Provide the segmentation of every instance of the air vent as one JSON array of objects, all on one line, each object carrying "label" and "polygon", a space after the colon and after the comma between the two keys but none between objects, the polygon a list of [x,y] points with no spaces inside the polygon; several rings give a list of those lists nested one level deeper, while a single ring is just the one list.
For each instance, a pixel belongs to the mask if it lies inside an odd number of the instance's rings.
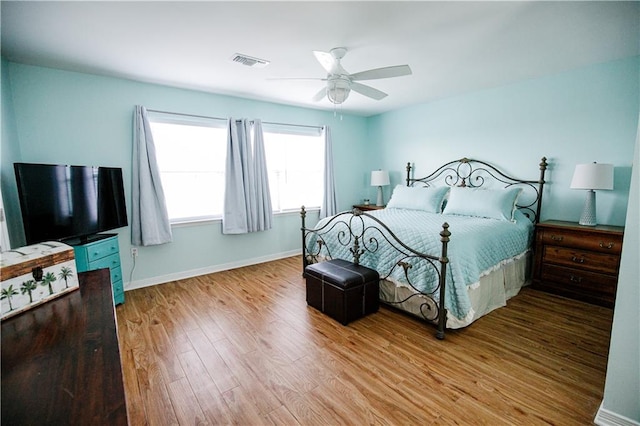
[{"label": "air vent", "polygon": [[266,60],[261,59],[237,53],[232,56],[230,60],[233,62],[239,63],[249,67],[262,68],[266,67],[270,62]]}]

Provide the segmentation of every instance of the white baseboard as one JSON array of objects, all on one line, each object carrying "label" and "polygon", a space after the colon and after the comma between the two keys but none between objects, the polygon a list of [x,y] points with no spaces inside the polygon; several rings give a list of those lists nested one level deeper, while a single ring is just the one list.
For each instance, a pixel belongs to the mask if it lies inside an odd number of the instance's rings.
[{"label": "white baseboard", "polygon": [[618,414],[609,410],[603,408],[601,404],[599,409],[594,420],[594,423],[599,426],[640,426],[640,422],[634,420]]},{"label": "white baseboard", "polygon": [[233,262],[185,271],[139,280],[131,281],[125,285],[125,291],[161,284],[169,282],[208,274],[267,262],[285,258],[295,256],[300,254],[300,250],[291,250],[293,251],[284,252],[256,258],[242,260],[237,262]]}]

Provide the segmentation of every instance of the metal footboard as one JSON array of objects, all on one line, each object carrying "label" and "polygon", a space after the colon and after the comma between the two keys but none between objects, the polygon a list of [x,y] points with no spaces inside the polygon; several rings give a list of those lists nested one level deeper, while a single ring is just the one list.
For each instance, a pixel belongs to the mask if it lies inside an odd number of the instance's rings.
[{"label": "metal footboard", "polygon": [[[446,274],[448,261],[447,250],[450,235],[449,226],[445,221],[439,234],[442,246],[440,254],[429,254],[418,252],[404,243],[379,219],[358,209],[342,212],[330,218],[319,227],[306,228],[306,213],[304,205],[301,209],[302,255],[303,269],[310,264],[335,258],[335,248],[326,242],[329,232],[337,236],[337,244],[342,247],[348,249],[350,259],[346,259],[358,264],[368,256],[374,256],[383,243],[393,249],[393,253],[398,253],[393,257],[392,267],[387,271],[378,271],[381,279],[388,279],[400,269],[403,282],[416,292],[403,300],[395,302],[383,302],[391,305],[400,304],[414,297],[421,298],[420,311],[423,318],[437,325],[436,337],[444,340],[445,334],[447,312],[445,305]],[[428,292],[421,291],[415,284],[418,265],[432,268],[438,283]]]}]

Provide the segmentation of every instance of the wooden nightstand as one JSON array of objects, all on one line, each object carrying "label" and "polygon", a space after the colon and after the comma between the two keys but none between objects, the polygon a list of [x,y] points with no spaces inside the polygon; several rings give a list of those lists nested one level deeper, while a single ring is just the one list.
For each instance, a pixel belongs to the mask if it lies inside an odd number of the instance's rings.
[{"label": "wooden nightstand", "polygon": [[615,226],[598,225],[594,227],[580,225],[574,222],[556,221],[552,220],[537,224],[536,229],[535,256],[533,279],[534,288],[595,304],[610,307],[614,306],[617,285],[624,228]]},{"label": "wooden nightstand", "polygon": [[367,211],[383,209],[386,207],[384,206],[378,206],[371,204],[367,205],[361,204],[357,204],[359,205],[353,205],[353,208],[357,208],[362,211]]}]

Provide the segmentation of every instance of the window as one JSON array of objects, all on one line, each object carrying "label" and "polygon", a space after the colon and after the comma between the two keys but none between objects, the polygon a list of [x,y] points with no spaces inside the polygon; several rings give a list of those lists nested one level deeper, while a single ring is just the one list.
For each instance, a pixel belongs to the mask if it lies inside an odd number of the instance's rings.
[{"label": "window", "polygon": [[263,128],[267,166],[269,173],[269,180],[272,205],[274,212],[297,210],[303,205],[308,208],[321,207],[323,195],[324,155],[324,139],[317,128],[305,128],[311,130],[301,131],[301,127],[285,126],[272,126],[265,124]]},{"label": "window", "polygon": [[221,217],[223,210],[224,176],[226,153],[227,133],[225,121],[192,117],[185,117],[167,114],[149,113],[149,119],[156,149],[156,154],[167,205],[168,215],[171,222],[183,222]]},{"label": "window", "polygon": [[[223,209],[227,135],[226,120],[165,113],[149,112],[149,120],[156,148],[156,154],[166,200],[169,218],[172,223],[222,218]],[[297,210],[303,205],[308,208],[320,207],[323,194],[324,140],[318,127],[263,124],[264,140],[272,204],[274,213]]]}]

